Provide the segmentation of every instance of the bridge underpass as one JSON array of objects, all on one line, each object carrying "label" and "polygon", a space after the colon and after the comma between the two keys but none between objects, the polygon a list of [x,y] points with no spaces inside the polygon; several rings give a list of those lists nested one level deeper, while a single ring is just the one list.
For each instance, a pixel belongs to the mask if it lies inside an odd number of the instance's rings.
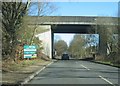
[{"label": "bridge underpass", "polygon": [[52,27],[51,28],[53,33],[76,33],[85,34],[89,34],[91,32],[92,35],[93,33],[94,35],[95,31],[92,32],[90,31],[92,27],[91,25],[86,25],[82,24],[84,25],[80,24],[82,25],[77,24],[79,25],[69,24],[63,24],[65,25],[60,24],[62,25],[59,25],[55,26],[57,25],[52,25]]},{"label": "bridge underpass", "polygon": [[[97,27],[98,30],[99,25],[95,22],[97,18],[98,17],[91,17],[75,16],[59,16],[51,17],[53,16],[49,17],[50,16],[44,17],[37,17],[33,16],[35,17],[30,17],[27,19],[25,19],[29,22],[28,24],[31,28],[31,26],[35,26],[37,23],[37,28],[39,29],[43,28],[44,30],[44,28],[50,30],[46,33],[47,32],[39,33],[43,35],[43,36],[39,38],[40,40],[43,39],[42,42],[43,40],[43,45],[44,43],[48,43],[48,44],[44,44],[47,45],[48,46],[44,46],[44,52],[45,54],[48,53],[47,55],[51,58],[53,57],[53,43],[54,33],[72,33],[87,34],[96,34],[96,29]],[[100,44],[99,42],[100,51],[104,51],[100,53],[104,54],[107,53],[107,48],[103,47],[100,47],[104,44],[101,41],[102,38],[100,38]],[[102,19],[109,19],[109,17],[99,17]],[[47,39],[47,42],[44,40]],[[96,28],[94,28],[93,30],[93,27],[96,27]],[[97,34],[99,34],[98,31]],[[117,18],[112,18],[115,19]]]},{"label": "bridge underpass", "polygon": [[92,26],[88,24],[84,25],[85,24],[61,24],[57,25],[53,25],[51,26],[52,36],[52,56],[54,59],[54,46],[53,48],[54,44],[54,34],[56,33],[63,34],[61,33],[69,34],[67,33],[72,34],[98,34],[96,33],[95,32],[95,28],[93,31],[93,26]]}]

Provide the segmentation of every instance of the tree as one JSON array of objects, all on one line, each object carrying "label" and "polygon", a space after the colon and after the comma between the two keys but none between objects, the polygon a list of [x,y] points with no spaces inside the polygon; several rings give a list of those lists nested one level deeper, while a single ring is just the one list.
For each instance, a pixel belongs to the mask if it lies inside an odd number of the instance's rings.
[{"label": "tree", "polygon": [[[118,29],[118,59],[119,62],[118,63],[120,64],[120,29]],[[118,28],[120,27],[120,17],[117,18],[119,18],[118,21]]]},{"label": "tree", "polygon": [[26,13],[30,4],[30,1],[29,0],[25,3],[22,3],[22,1],[20,2],[2,2],[2,34],[3,34],[2,38],[3,42],[2,40],[3,44],[2,42],[3,45],[2,50],[3,50],[2,55],[13,54],[12,57],[14,57],[14,54],[10,52],[15,52],[15,48],[17,43],[16,33],[17,29],[19,29],[22,24],[22,20],[24,15],[26,15]]},{"label": "tree", "polygon": [[78,58],[79,58],[84,56],[84,52],[85,48],[84,49],[85,42],[82,35],[77,34],[75,35],[74,36],[74,37],[72,41],[70,43],[69,49],[68,49],[70,53],[71,53],[73,57]]},{"label": "tree", "polygon": [[[120,64],[120,29],[118,29],[118,60],[119,62],[118,63]],[[116,28],[120,28],[120,2],[117,4],[119,4],[118,7],[119,5],[118,10],[118,27]]]},{"label": "tree", "polygon": [[[94,52],[98,51],[97,50],[97,48],[98,42],[97,44],[98,40],[98,35],[96,34],[88,34],[85,36],[85,40],[86,46],[88,46],[90,49],[89,53]],[[94,48],[93,49],[93,47],[94,47]]]},{"label": "tree", "polygon": [[[30,6],[29,13],[29,15],[33,15],[36,16],[36,24],[34,26],[33,31],[33,35],[32,35],[30,44],[32,44],[33,39],[34,39],[37,28],[39,25],[37,21],[40,15],[41,16],[48,16],[49,15],[50,16],[54,11],[55,13],[56,8],[57,9],[55,5],[53,3],[47,2],[32,2]],[[43,21],[41,24],[44,23]],[[34,9],[35,11],[36,12],[33,11]],[[36,11],[36,9],[37,9],[37,10]]]},{"label": "tree", "polygon": [[96,26],[93,28],[97,29],[97,33],[99,34],[99,54],[101,58],[98,59],[105,60],[112,62],[118,61],[116,60],[118,57],[117,53],[118,51],[118,29],[119,31],[117,24],[118,20],[117,18],[109,17],[103,18],[99,17],[95,19]]},{"label": "tree", "polygon": [[63,54],[63,53],[67,51],[68,47],[67,43],[63,40],[61,40],[57,41],[55,44],[54,42],[54,47],[57,52],[58,57],[59,56]]},{"label": "tree", "polygon": [[[29,44],[33,44],[35,43],[34,41],[39,39],[35,38],[35,34],[37,30],[38,25],[37,20],[39,17],[40,16],[45,16],[45,14],[49,14],[52,13],[53,9],[52,5],[51,5],[47,2],[41,3],[43,2],[37,2],[34,4],[35,3],[30,1],[32,0],[27,0],[27,2],[23,3],[22,0],[20,1],[22,2],[2,2],[2,32],[3,36],[2,37],[3,42],[2,45],[3,43],[2,51],[3,49],[2,55],[11,55],[14,59],[15,49],[18,43],[26,44],[25,43]],[[26,18],[26,17],[30,15],[31,13],[30,11],[31,7],[35,7],[32,5],[35,5],[39,8],[37,9],[33,9],[37,11],[36,15],[37,13],[36,19],[35,26],[30,29],[29,28],[27,25]]]},{"label": "tree", "polygon": [[[99,48],[99,53],[104,56],[108,55],[107,54],[107,49],[110,53],[111,52],[114,50],[111,48],[115,47],[113,43],[113,40],[115,43],[114,39],[115,41],[116,39],[115,34],[117,34],[117,29],[116,25],[113,25],[117,22],[115,18],[114,20],[112,17],[103,18],[99,17],[101,18],[97,18],[95,22],[97,26],[97,30],[99,35],[99,45],[100,43]],[[115,45],[117,42],[118,41],[116,41]],[[96,26],[95,27],[96,29]]]}]

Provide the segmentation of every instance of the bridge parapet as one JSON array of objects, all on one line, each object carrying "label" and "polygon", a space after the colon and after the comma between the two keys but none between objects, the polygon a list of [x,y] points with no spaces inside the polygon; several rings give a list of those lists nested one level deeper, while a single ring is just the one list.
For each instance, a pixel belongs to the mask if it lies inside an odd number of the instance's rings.
[{"label": "bridge parapet", "polygon": [[114,20],[116,22],[107,21],[109,22],[101,22],[104,23],[106,26],[107,24],[112,25],[117,25],[117,22],[118,18],[117,17],[93,17],[79,16],[45,16],[41,17],[31,16],[32,17],[27,17],[27,19],[28,23],[33,25],[37,23],[38,24],[44,24],[42,25],[49,24],[82,24],[87,25],[85,24],[89,25],[87,24],[92,25],[96,25],[96,24],[100,25],[98,24],[100,23],[96,22],[98,18],[100,18],[102,20],[109,20],[110,18]]}]

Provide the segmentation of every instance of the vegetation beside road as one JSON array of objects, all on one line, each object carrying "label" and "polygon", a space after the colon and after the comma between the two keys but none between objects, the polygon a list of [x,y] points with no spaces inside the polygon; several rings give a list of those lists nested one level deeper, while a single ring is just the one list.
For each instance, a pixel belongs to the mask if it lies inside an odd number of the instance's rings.
[{"label": "vegetation beside road", "polygon": [[[45,65],[44,63],[48,62],[51,60],[47,56],[42,53],[43,46],[42,45],[42,41],[37,37],[36,36],[36,35],[44,32],[47,30],[42,29],[42,28],[38,30],[39,25],[35,22],[35,26],[34,24],[32,27],[28,25],[29,18],[27,21],[28,16],[30,16],[33,14],[36,16],[36,22],[38,18],[40,16],[49,15],[54,12],[56,8],[53,4],[47,2],[41,3],[43,2],[31,2],[31,0],[27,0],[25,3],[21,1],[19,2],[2,2],[2,27],[1,31],[2,37],[2,48],[1,46],[2,52],[2,80],[3,80],[2,82],[7,81],[7,83],[17,83],[15,82],[23,79],[36,70],[38,67],[43,66]],[[25,60],[24,57],[24,45],[36,45],[37,47],[37,51],[36,53],[38,58],[29,60]],[[35,5],[38,9],[34,8]],[[19,71],[19,73],[15,73],[18,71]],[[33,72],[30,72],[31,70]],[[36,65],[38,66],[37,68]],[[25,71],[24,73],[22,72]],[[27,72],[28,70],[29,72]]]},{"label": "vegetation beside road", "polygon": [[[98,63],[112,66],[120,68],[119,56],[115,55],[117,56],[113,55],[115,56],[110,57],[112,56],[108,57],[96,56],[95,60],[92,60],[97,63]],[[113,60],[113,58],[114,58],[114,59]]]},{"label": "vegetation beside road", "polygon": [[120,64],[109,62],[111,61],[95,61],[95,62],[103,64],[112,66],[120,68]]},{"label": "vegetation beside road", "polygon": [[3,61],[2,65],[2,69],[3,73],[6,72],[16,71],[20,70],[24,67],[27,67],[32,65],[36,65],[37,63],[41,63],[45,61],[41,59],[32,59],[34,60],[30,59],[32,60],[19,60],[18,63],[12,62],[14,61],[8,62]]},{"label": "vegetation beside road", "polygon": [[4,84],[8,84],[6,85],[11,84],[17,84],[22,81],[26,78],[32,74],[46,65],[51,62],[50,58],[48,61],[47,57],[45,61],[45,59],[38,58],[40,59],[38,59],[24,60],[18,62],[20,63],[10,62],[3,62],[2,73],[2,83]]}]

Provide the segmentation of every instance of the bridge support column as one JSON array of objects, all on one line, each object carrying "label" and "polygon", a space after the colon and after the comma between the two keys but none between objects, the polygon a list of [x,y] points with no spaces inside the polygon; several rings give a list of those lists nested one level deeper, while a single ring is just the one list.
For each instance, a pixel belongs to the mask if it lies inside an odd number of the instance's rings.
[{"label": "bridge support column", "polygon": [[107,34],[108,33],[104,34],[101,32],[99,32],[99,49],[98,50],[100,51],[98,51],[100,55],[105,57],[107,54],[107,40],[106,36],[107,38]]},{"label": "bridge support column", "polygon": [[54,34],[52,30],[51,32],[51,54],[53,60],[54,58]]},{"label": "bridge support column", "polygon": [[36,36],[40,38],[38,39],[42,41],[42,46],[43,48],[42,53],[43,53],[49,57],[50,58],[52,58],[52,52],[51,54],[52,50],[52,38],[51,29],[51,25],[41,25],[37,28],[43,30],[43,32],[38,34],[38,35]]}]

